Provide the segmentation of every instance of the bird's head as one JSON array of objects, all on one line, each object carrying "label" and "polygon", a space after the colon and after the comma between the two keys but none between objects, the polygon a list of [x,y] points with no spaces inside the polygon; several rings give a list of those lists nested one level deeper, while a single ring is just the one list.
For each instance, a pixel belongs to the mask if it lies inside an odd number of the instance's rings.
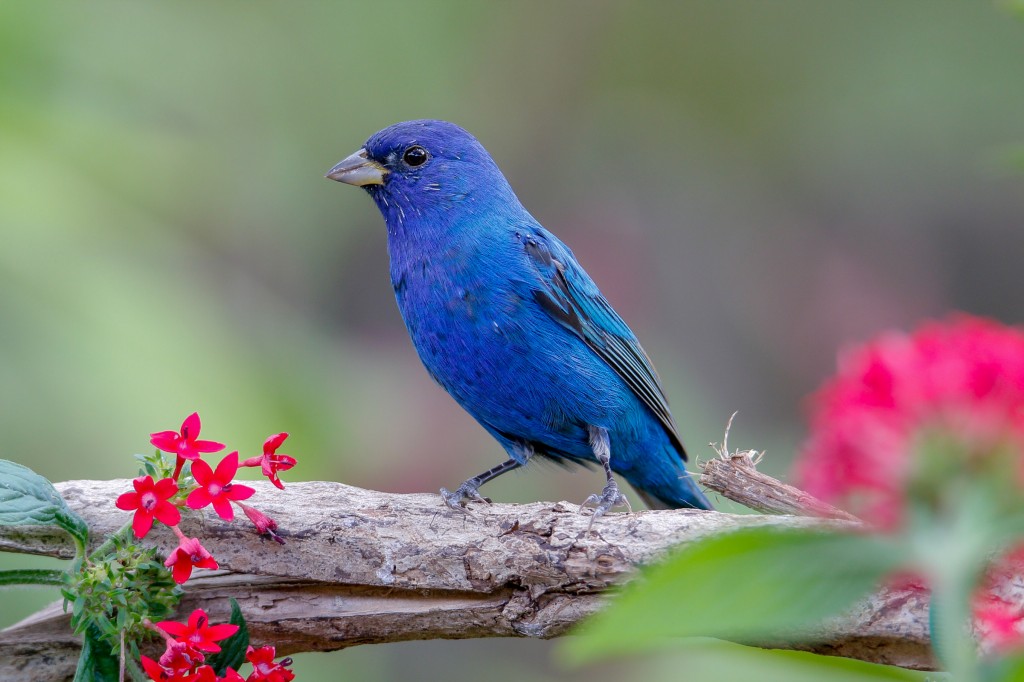
[{"label": "bird's head", "polygon": [[470,134],[455,124],[437,120],[417,120],[395,124],[378,132],[369,138],[363,147],[337,164],[326,174],[327,178],[366,189],[376,201],[390,229],[420,217],[433,221],[443,216],[445,222],[451,222],[456,206],[466,207],[472,214],[495,201],[499,205],[520,206],[504,177],[482,145]]}]

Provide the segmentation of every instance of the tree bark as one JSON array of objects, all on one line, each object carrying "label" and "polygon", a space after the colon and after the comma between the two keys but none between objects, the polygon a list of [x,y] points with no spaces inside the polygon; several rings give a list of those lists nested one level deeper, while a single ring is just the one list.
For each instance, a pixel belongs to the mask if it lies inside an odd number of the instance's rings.
[{"label": "tree bark", "polygon": [[[467,512],[449,510],[435,494],[394,495],[328,482],[290,483],[283,492],[257,481],[256,506],[278,521],[285,546],[262,540],[243,519],[230,524],[211,514],[185,513],[181,528],[187,535],[200,537],[220,563],[221,571],[200,571],[189,581],[179,614],[204,607],[215,622],[228,618],[228,596],[238,599],[255,642],[276,644],[279,654],[334,650],[356,645],[420,639],[513,636],[548,638],[561,635],[605,604],[608,589],[629,580],[637,566],[655,560],[669,549],[711,535],[751,526],[807,527],[855,525],[856,521],[819,519],[797,516],[739,515],[691,510],[649,511],[605,515],[588,531],[590,516],[571,503],[472,504]],[[811,644],[798,646],[809,650],[918,669],[933,669],[928,639],[927,598],[915,592],[882,590],[844,615],[821,625]],[[80,644],[57,603],[0,633],[0,679],[65,680],[72,675]],[[117,495],[131,488],[128,480],[74,481],[56,484],[72,508],[85,518],[95,539],[116,531],[130,516],[113,506]],[[57,529],[0,527],[0,549],[70,558],[72,543]],[[159,525],[144,539],[165,554],[177,546],[175,535]],[[730,485],[745,486],[742,472],[730,479]],[[806,500],[786,508],[795,511],[808,507]],[[793,647],[798,645],[773,642],[770,646]]]}]

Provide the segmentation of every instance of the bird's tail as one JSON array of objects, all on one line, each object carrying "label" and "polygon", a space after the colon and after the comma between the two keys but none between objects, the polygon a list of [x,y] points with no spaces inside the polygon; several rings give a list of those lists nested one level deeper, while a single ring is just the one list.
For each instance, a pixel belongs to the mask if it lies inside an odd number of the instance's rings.
[{"label": "bird's tail", "polygon": [[707,510],[712,510],[713,506],[688,473],[684,473],[671,484],[661,485],[656,487],[646,486],[645,489],[636,488],[637,493],[651,509],[665,509],[688,508]]}]

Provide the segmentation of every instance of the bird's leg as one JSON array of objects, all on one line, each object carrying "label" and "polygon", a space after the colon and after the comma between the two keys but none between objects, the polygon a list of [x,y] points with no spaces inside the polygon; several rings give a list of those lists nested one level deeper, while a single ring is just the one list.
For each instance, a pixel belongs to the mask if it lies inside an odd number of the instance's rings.
[{"label": "bird's leg", "polygon": [[588,497],[581,506],[585,507],[591,504],[595,504],[594,514],[591,518],[589,530],[595,520],[614,507],[624,505],[631,512],[631,507],[627,498],[621,493],[615,480],[610,465],[610,442],[607,429],[590,425],[588,429],[590,444],[595,456],[604,469],[606,476],[606,484],[601,494],[593,494]]},{"label": "bird's leg", "polygon": [[511,458],[504,462],[480,474],[465,481],[454,492],[444,488],[440,488],[440,493],[446,505],[454,510],[463,510],[469,501],[477,501],[490,502],[490,500],[479,494],[479,487],[502,474],[522,466],[521,462]]}]

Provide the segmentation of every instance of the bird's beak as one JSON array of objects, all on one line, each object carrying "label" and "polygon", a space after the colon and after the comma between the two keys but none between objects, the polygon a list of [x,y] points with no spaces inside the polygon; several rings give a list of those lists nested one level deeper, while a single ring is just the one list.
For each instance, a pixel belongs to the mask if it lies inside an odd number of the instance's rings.
[{"label": "bird's beak", "polygon": [[356,186],[379,185],[384,183],[384,178],[389,172],[384,166],[369,158],[366,149],[361,149],[337,164],[326,173],[325,177],[340,182]]}]

